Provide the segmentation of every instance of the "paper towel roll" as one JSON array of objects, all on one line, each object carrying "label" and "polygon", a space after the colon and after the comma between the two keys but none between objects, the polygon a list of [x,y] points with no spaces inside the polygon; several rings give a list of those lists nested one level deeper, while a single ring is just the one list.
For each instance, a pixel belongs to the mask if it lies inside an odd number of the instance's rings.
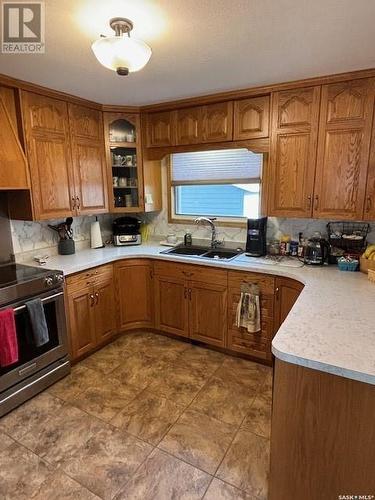
[{"label": "paper towel roll", "polygon": [[100,225],[99,221],[94,221],[96,222],[91,223],[91,248],[99,248],[103,247],[103,243],[101,234]]}]

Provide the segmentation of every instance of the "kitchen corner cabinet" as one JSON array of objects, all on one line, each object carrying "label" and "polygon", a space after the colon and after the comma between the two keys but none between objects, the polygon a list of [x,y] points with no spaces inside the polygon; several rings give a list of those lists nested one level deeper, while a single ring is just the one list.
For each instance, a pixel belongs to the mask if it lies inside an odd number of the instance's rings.
[{"label": "kitchen corner cabinet", "polygon": [[157,329],[163,331],[184,337],[188,337],[212,345],[225,347],[226,327],[227,292],[227,272],[219,269],[210,269],[187,265],[156,262],[154,267],[155,273],[155,325]]},{"label": "kitchen corner cabinet", "polygon": [[286,278],[281,278],[277,277],[275,281],[275,312],[274,316],[275,320],[275,332],[277,332],[281,325],[284,321],[287,316],[295,303],[304,287],[304,285],[297,281],[292,279]]},{"label": "kitchen corner cabinet", "polygon": [[320,97],[320,86],[276,92],[272,94],[271,143],[270,157],[269,194],[268,206],[269,210],[269,215],[279,217],[311,217],[314,191],[314,185]]},{"label": "kitchen corner cabinet", "polygon": [[269,118],[270,96],[260,96],[262,97],[257,97],[234,101],[234,140],[246,140],[258,138],[264,138],[269,136]]},{"label": "kitchen corner cabinet", "polygon": [[[271,350],[271,343],[274,333],[274,309],[275,277],[249,272],[240,272],[230,271],[228,274],[228,335],[227,346],[230,350],[252,356],[270,362],[272,357]],[[241,293],[241,284],[255,284],[259,286],[260,290],[261,322],[261,328],[259,332],[253,333],[248,332],[246,328],[236,326],[236,313]]]},{"label": "kitchen corner cabinet", "polygon": [[102,120],[100,111],[76,105],[68,104],[64,101],[25,91],[21,91],[21,96],[27,151],[30,169],[33,216],[36,220],[49,219],[105,212],[107,212],[106,175],[102,134]]},{"label": "kitchen corner cabinet", "polygon": [[66,291],[70,342],[73,360],[91,352],[97,347],[104,344],[111,339],[115,332],[116,328],[116,321],[115,298],[113,282],[113,265],[106,265],[98,268],[87,271],[68,277]]},{"label": "kitchen corner cabinet", "polygon": [[323,86],[319,130],[316,176],[314,196],[314,217],[344,219],[361,219],[364,211],[367,173],[368,165],[375,87],[375,79],[362,79]]},{"label": "kitchen corner cabinet", "polygon": [[144,211],[143,180],[143,169],[141,140],[140,119],[139,114],[133,113],[104,113],[104,125],[107,163],[108,169],[108,187],[110,199],[110,211],[116,213],[135,213]]},{"label": "kitchen corner cabinet", "polygon": [[123,331],[136,328],[150,328],[154,326],[153,309],[153,265],[152,261],[141,259],[129,259],[115,264],[114,268],[117,304],[118,330]]}]

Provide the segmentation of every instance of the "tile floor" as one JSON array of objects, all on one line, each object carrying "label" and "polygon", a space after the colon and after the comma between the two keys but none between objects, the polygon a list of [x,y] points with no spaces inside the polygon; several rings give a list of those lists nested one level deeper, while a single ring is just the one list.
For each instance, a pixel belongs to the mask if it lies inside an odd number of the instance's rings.
[{"label": "tile floor", "polygon": [[203,498],[207,500],[267,499],[271,399],[271,368],[151,333],[146,332],[124,336],[73,367],[72,374],[0,420],[0,500],[122,499],[135,500],[191,500]]}]

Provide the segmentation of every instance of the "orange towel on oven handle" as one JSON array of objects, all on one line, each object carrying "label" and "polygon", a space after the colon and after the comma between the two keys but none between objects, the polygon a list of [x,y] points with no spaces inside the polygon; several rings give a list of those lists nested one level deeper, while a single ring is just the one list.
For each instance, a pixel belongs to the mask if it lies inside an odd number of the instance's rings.
[{"label": "orange towel on oven handle", "polygon": [[0,312],[0,366],[5,367],[13,364],[18,362],[18,346],[14,312],[13,309],[6,309],[1,311]]}]

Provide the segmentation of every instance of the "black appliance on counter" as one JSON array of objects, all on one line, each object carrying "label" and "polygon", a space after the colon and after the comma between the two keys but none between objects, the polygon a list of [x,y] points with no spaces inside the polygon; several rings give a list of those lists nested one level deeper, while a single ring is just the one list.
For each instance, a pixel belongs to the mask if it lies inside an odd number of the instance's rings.
[{"label": "black appliance on counter", "polygon": [[329,254],[329,245],[328,241],[321,237],[320,233],[316,233],[312,238],[308,239],[307,243],[304,250],[304,263],[308,265],[324,265],[325,262],[328,262]]},{"label": "black appliance on counter", "polygon": [[139,219],[132,217],[121,217],[113,220],[113,238],[115,246],[120,246],[137,245],[141,244],[142,240],[140,230],[141,222]]},{"label": "black appliance on counter", "polygon": [[[69,373],[70,367],[64,305],[63,272],[12,263],[0,265],[0,310],[10,308],[14,310],[18,350],[18,361],[10,365],[0,367],[0,417],[46,388]],[[49,341],[38,348],[32,341],[31,326],[26,306],[26,301],[39,297],[42,303],[49,335]]]},{"label": "black appliance on counter", "polygon": [[266,237],[267,229],[267,217],[264,217],[256,219],[248,219],[247,224],[247,231],[246,252],[248,256],[258,257],[266,255],[267,251]]}]

